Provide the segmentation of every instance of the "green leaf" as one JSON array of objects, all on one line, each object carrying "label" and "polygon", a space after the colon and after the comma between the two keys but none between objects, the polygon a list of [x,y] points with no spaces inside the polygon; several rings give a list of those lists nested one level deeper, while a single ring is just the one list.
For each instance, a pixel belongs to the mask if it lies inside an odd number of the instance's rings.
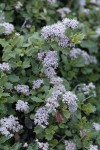
[{"label": "green leaf", "polygon": [[8,79],[9,77],[9,81],[14,82],[18,82],[20,80],[18,76],[14,74],[10,75],[9,75]]}]

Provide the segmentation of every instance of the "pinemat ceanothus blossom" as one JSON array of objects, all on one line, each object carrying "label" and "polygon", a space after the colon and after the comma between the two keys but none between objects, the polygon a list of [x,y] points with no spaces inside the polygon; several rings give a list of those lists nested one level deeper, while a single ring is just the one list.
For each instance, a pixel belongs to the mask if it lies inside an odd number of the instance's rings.
[{"label": "pinemat ceanothus blossom", "polygon": [[88,65],[88,64],[92,63],[96,64],[97,62],[97,60],[95,56],[92,56],[88,54],[88,53],[83,50],[82,50],[79,48],[72,48],[69,54],[69,55],[72,60],[75,59],[79,58],[81,56],[84,60],[84,64]]},{"label": "pinemat ceanothus blossom", "polygon": [[16,132],[19,132],[23,127],[23,126],[19,124],[18,118],[13,116],[14,115],[10,115],[10,116],[6,118],[6,117],[0,120],[0,131],[2,135],[9,136],[11,137],[14,136],[15,131]]},{"label": "pinemat ceanothus blossom", "polygon": [[65,140],[65,150],[76,150],[76,144],[71,141]]},{"label": "pinemat ceanothus blossom", "polygon": [[77,20],[73,19],[65,18],[62,22],[58,22],[54,24],[46,26],[43,27],[41,31],[41,35],[43,36],[46,41],[47,39],[47,41],[52,39],[53,37],[53,40],[56,36],[58,39],[58,45],[65,48],[66,47],[72,47],[73,45],[71,41],[69,39],[65,34],[65,32],[67,28],[71,28],[72,30],[78,28],[78,26],[79,22]]},{"label": "pinemat ceanothus blossom", "polygon": [[14,26],[12,24],[8,23],[4,22],[6,23],[0,23],[0,27],[4,27],[5,31],[4,32],[5,35],[7,35],[11,34],[14,30]]},{"label": "pinemat ceanothus blossom", "polygon": [[40,88],[40,86],[44,83],[43,79],[40,79],[33,81],[33,88],[34,90]]},{"label": "pinemat ceanothus blossom", "polygon": [[4,63],[1,64],[0,62],[0,68],[3,72],[7,72],[10,71],[11,67],[9,63],[2,62]]},{"label": "pinemat ceanothus blossom", "polygon": [[44,142],[39,142],[38,138],[37,140],[36,138],[36,142],[37,144],[39,149],[44,150],[49,150],[49,144],[47,142],[43,143]]},{"label": "pinemat ceanothus blossom", "polygon": [[78,90],[83,93],[85,94],[83,95],[87,95],[86,96],[91,94],[95,97],[96,97],[96,93],[95,89],[96,89],[95,85],[91,82],[87,85],[85,83],[81,84],[78,85]]},{"label": "pinemat ceanothus blossom", "polygon": [[93,144],[90,145],[88,150],[99,150],[97,145],[91,145]]},{"label": "pinemat ceanothus blossom", "polygon": [[44,106],[42,107],[41,107],[38,109],[37,110],[35,114],[34,123],[41,126],[43,128],[47,128],[45,127],[49,124],[48,121],[49,117],[49,113],[48,109]]},{"label": "pinemat ceanothus blossom", "polygon": [[96,131],[100,131],[100,124],[94,122],[93,125],[93,126]]},{"label": "pinemat ceanothus blossom", "polygon": [[26,96],[29,96],[30,92],[29,91],[29,86],[28,85],[24,85],[20,84],[22,85],[19,84],[18,85],[14,87],[17,92],[22,94]]},{"label": "pinemat ceanothus blossom", "polygon": [[29,110],[29,106],[28,102],[26,102],[22,100],[18,100],[18,102],[16,104],[16,110],[21,111],[19,112],[24,112],[28,110]]},{"label": "pinemat ceanothus blossom", "polygon": [[75,112],[77,109],[78,105],[77,104],[77,100],[78,100],[77,96],[70,91],[66,91],[63,95],[63,99],[62,100],[64,104],[65,102],[68,106],[69,111],[71,112]]},{"label": "pinemat ceanothus blossom", "polygon": [[66,16],[67,13],[68,15],[71,11],[70,8],[66,7],[62,7],[64,8],[60,8],[56,11],[60,14],[61,18],[67,17]]}]

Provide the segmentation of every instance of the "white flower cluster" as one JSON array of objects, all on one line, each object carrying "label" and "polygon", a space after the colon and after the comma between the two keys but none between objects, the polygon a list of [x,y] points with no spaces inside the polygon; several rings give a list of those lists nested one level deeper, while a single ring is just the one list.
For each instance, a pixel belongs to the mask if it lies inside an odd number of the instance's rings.
[{"label": "white flower cluster", "polygon": [[38,59],[42,61],[42,62],[44,69],[45,67],[44,74],[50,78],[54,76],[55,74],[56,76],[56,73],[54,69],[56,69],[58,66],[58,61],[57,52],[55,51],[50,51],[49,49],[49,51],[38,53]]},{"label": "white flower cluster", "polygon": [[63,102],[68,104],[68,108],[70,112],[75,112],[77,109],[77,101],[78,99],[75,94],[74,94],[70,91],[68,91],[64,93],[63,96],[63,101],[62,99]]},{"label": "white flower cluster", "polygon": [[90,12],[90,10],[86,8],[82,7],[84,8],[81,8],[82,13],[86,14],[87,16]]},{"label": "white flower cluster", "polygon": [[36,138],[36,142],[37,144],[39,149],[44,150],[48,150],[49,148],[49,144],[46,142],[47,143],[39,142],[38,138],[37,140]]},{"label": "white flower cluster", "polygon": [[45,83],[44,82],[42,79],[38,79],[38,80],[33,81],[33,89],[37,89],[40,88],[41,84]]},{"label": "white flower cluster", "polygon": [[24,5],[19,1],[18,0],[15,6],[16,11],[17,10],[22,9],[20,8]]},{"label": "white flower cluster", "polygon": [[94,94],[93,95],[95,98],[96,96],[95,86],[91,81],[88,85],[84,84],[86,83],[80,84],[78,89],[79,91],[84,93],[86,95]]},{"label": "white flower cluster", "polygon": [[23,145],[24,148],[28,147],[28,143],[26,141]]},{"label": "white flower cluster", "polygon": [[46,127],[48,124],[49,113],[47,108],[46,107],[43,107],[39,108],[36,112],[34,122],[34,123],[39,125],[43,128],[47,128]]},{"label": "white flower cluster", "polygon": [[90,145],[88,150],[98,150],[98,146],[96,145],[91,145],[93,144]]},{"label": "white flower cluster", "polygon": [[52,38],[53,37],[58,37],[59,41],[58,42],[59,46],[65,47],[72,46],[72,44],[69,40],[69,39],[65,34],[66,27],[67,28],[76,29],[78,26],[78,21],[74,19],[65,18],[62,22],[58,22],[52,25],[46,26],[42,28],[41,33],[45,40],[48,40]]},{"label": "white flower cluster", "polygon": [[95,56],[92,56],[90,55],[86,52],[78,48],[72,48],[72,49],[69,54],[69,55],[71,59],[76,59],[80,57],[81,56],[84,60],[84,64],[88,65],[88,64],[92,63],[96,64],[97,62],[97,60]]},{"label": "white flower cluster", "polygon": [[100,131],[100,124],[94,122],[93,124],[93,128],[94,127],[96,131]]},{"label": "white flower cluster", "polygon": [[84,7],[86,4],[86,0],[80,0],[79,2],[81,7]]},{"label": "white flower cluster", "polygon": [[56,112],[58,107],[60,106],[59,101],[59,99],[64,99],[61,101],[65,104],[66,103],[68,104],[68,108],[70,112],[75,112],[77,109],[77,102],[76,104],[77,99],[76,95],[69,91],[66,91],[64,84],[63,86],[63,81],[60,77],[56,75],[55,69],[57,68],[58,64],[57,52],[53,51],[50,51],[46,52],[38,53],[38,59],[42,61],[43,62],[43,66],[45,69],[44,74],[49,78],[50,82],[50,83],[52,86],[52,94],[51,92],[50,97],[48,97],[45,101],[46,104],[42,107],[38,109],[35,115],[35,119],[34,120],[35,124],[37,124],[44,128],[48,125],[48,122],[49,114],[53,112]]},{"label": "white flower cluster", "polygon": [[90,2],[97,5],[98,6],[100,6],[100,0],[90,0]]},{"label": "white flower cluster", "polygon": [[47,0],[48,3],[52,5],[55,4],[56,4],[57,1],[55,0]]},{"label": "white flower cluster", "polygon": [[0,69],[5,72],[6,72],[10,71],[11,67],[9,63],[4,63],[6,62],[2,63],[2,65],[0,62]]},{"label": "white flower cluster", "polygon": [[29,86],[27,85],[19,85],[18,83],[18,85],[14,87],[17,92],[20,93],[21,93],[26,96],[29,96],[30,92],[29,91]]},{"label": "white flower cluster", "polygon": [[10,115],[8,118],[4,118],[0,120],[0,131],[2,135],[9,136],[11,137],[15,135],[14,134],[15,132],[19,132],[23,127],[23,126],[19,124],[18,119],[19,118],[12,116],[14,115]]},{"label": "white flower cluster", "polygon": [[16,104],[16,110],[23,112],[27,111],[29,109],[29,105],[28,102],[24,102],[23,100],[18,100],[18,102]]},{"label": "white flower cluster", "polygon": [[5,29],[4,34],[7,35],[11,34],[14,30],[14,26],[12,24],[8,23],[0,23],[0,27],[4,27]]},{"label": "white flower cluster", "polygon": [[76,145],[71,141],[65,140],[65,150],[76,150]]},{"label": "white flower cluster", "polygon": [[68,14],[72,11],[67,7],[62,7],[64,8],[60,8],[56,11],[60,14],[61,18],[65,18],[67,13]]},{"label": "white flower cluster", "polygon": [[96,33],[99,37],[100,35],[100,28],[97,28],[96,31]]}]

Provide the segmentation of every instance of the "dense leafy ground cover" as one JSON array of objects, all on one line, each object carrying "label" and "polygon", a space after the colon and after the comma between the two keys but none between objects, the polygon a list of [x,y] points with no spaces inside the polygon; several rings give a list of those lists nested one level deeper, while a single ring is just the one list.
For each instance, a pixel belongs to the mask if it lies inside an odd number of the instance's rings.
[{"label": "dense leafy ground cover", "polygon": [[21,1],[13,0],[0,0],[0,150],[100,150],[100,61],[99,63],[100,55],[100,0],[71,0],[67,1],[53,0],[19,0]]}]

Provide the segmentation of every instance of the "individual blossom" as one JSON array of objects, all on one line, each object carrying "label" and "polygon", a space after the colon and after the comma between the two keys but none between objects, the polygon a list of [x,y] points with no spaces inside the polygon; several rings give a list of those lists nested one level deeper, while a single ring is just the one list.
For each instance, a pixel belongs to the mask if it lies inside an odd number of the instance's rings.
[{"label": "individual blossom", "polygon": [[49,78],[51,78],[55,76],[56,74],[55,70],[53,69],[55,68],[49,67],[44,70],[44,74]]},{"label": "individual blossom", "polygon": [[39,149],[44,150],[49,150],[49,144],[47,142],[43,143],[44,142],[39,142],[38,138],[37,140],[36,138],[36,142],[37,144]]},{"label": "individual blossom", "polygon": [[43,60],[43,66],[46,67],[53,67],[55,70],[58,66],[58,59],[57,52],[55,51],[46,51],[45,54],[45,56]]},{"label": "individual blossom", "polygon": [[4,27],[5,31],[4,32],[5,35],[7,35],[11,34],[14,30],[14,26],[12,24],[8,23],[0,23],[1,28],[2,27]]},{"label": "individual blossom", "polygon": [[16,104],[16,110],[23,112],[27,111],[29,109],[29,105],[28,102],[24,102],[23,100],[18,100],[18,102]]},{"label": "individual blossom", "polygon": [[88,85],[84,84],[86,83],[80,84],[78,89],[79,91],[84,93],[86,95],[94,94],[93,95],[95,98],[96,96],[95,86],[91,81]]},{"label": "individual blossom", "polygon": [[4,63],[0,64],[0,69],[4,72],[6,72],[10,71],[11,67],[9,63],[2,62]]},{"label": "individual blossom", "polygon": [[96,31],[96,33],[99,37],[100,35],[100,28],[97,28]]},{"label": "individual blossom", "polygon": [[98,146],[96,145],[91,145],[93,144],[90,145],[88,150],[98,150]]},{"label": "individual blossom", "polygon": [[77,96],[70,91],[68,91],[64,93],[63,96],[63,100],[62,98],[63,103],[64,103],[68,104],[68,108],[70,112],[75,112],[76,111],[78,106],[77,107],[77,102],[76,101],[78,100]]},{"label": "individual blossom", "polygon": [[63,83],[63,82],[62,78],[58,77],[59,76],[55,76],[50,79],[50,83],[54,85],[58,85],[59,87],[59,84]]},{"label": "individual blossom", "polygon": [[71,42],[70,44],[68,37],[64,35],[59,38],[59,42],[58,45],[65,48],[66,47],[71,46]]},{"label": "individual blossom", "polygon": [[2,135],[9,136],[11,137],[14,136],[14,133],[19,132],[23,127],[23,126],[19,124],[18,118],[13,116],[14,115],[10,115],[7,119],[6,117],[0,120],[0,131]]},{"label": "individual blossom", "polygon": [[56,97],[51,96],[51,97],[46,100],[46,105],[45,105],[50,113],[53,111],[57,112],[56,111],[56,110],[59,106],[59,105],[58,101]]},{"label": "individual blossom", "polygon": [[96,131],[100,131],[100,124],[94,122],[93,124],[93,128],[94,127]]},{"label": "individual blossom", "polygon": [[70,8],[66,7],[62,7],[64,8],[60,8],[56,11],[60,14],[61,18],[63,18],[67,15],[65,14],[69,14],[71,12]]},{"label": "individual blossom", "polygon": [[38,80],[33,81],[33,88],[34,90],[40,88],[41,84],[45,83],[44,82],[42,79],[38,79]]},{"label": "individual blossom", "polygon": [[53,36],[58,37],[60,37],[64,35],[66,27],[65,26],[62,22],[58,22],[52,25],[46,26],[42,28],[41,33],[45,40],[46,39],[47,40]]},{"label": "individual blossom", "polygon": [[47,108],[46,107],[43,107],[39,108],[36,112],[34,120],[34,123],[41,126],[42,128],[46,128],[46,127],[49,123],[48,124],[49,113]]},{"label": "individual blossom", "polygon": [[76,144],[71,141],[65,140],[65,150],[76,150]]},{"label": "individual blossom", "polygon": [[15,6],[16,11],[17,10],[22,9],[20,8],[24,5],[19,1],[18,0]]},{"label": "individual blossom", "polygon": [[63,20],[63,24],[67,27],[74,29],[78,28],[78,26],[79,22],[77,20],[73,19],[66,18]]},{"label": "individual blossom", "polygon": [[79,0],[79,3],[81,7],[84,7],[86,4],[86,0]]},{"label": "individual blossom", "polygon": [[41,52],[39,53],[38,54],[38,58],[41,62],[42,61],[45,55],[45,52]]},{"label": "individual blossom", "polygon": [[82,13],[87,14],[85,15],[89,15],[90,10],[86,8],[81,8]]},{"label": "individual blossom", "polygon": [[29,91],[29,86],[28,85],[24,85],[20,84],[22,85],[19,84],[18,85],[14,87],[17,92],[20,93],[21,93],[26,96],[29,96],[30,92]]},{"label": "individual blossom", "polygon": [[79,58],[81,56],[84,60],[84,64],[88,65],[88,64],[92,63],[96,64],[97,62],[97,60],[95,56],[92,56],[90,55],[86,52],[85,51],[78,48],[72,48],[69,54],[70,58],[73,60]]}]

